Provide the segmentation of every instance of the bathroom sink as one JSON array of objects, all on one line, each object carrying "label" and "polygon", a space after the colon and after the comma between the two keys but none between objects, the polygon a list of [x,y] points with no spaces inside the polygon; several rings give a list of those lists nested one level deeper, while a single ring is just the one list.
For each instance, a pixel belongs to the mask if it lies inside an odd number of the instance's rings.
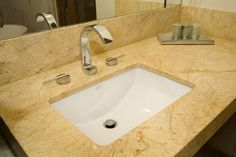
[{"label": "bathroom sink", "polygon": [[23,34],[27,31],[27,27],[26,27],[22,25],[7,24],[2,27],[0,27],[0,40],[4,39],[13,38],[11,37],[16,37]]},{"label": "bathroom sink", "polygon": [[150,72],[141,68],[134,68],[117,76],[102,82],[94,86],[81,91],[51,104],[62,114],[93,141],[99,145],[107,145],[113,142],[162,110],[192,90],[191,88],[182,84],[152,72]]},{"label": "bathroom sink", "polygon": [[13,135],[8,127],[2,118],[1,116],[0,118],[0,157],[27,157],[27,154],[26,154],[21,146]]}]

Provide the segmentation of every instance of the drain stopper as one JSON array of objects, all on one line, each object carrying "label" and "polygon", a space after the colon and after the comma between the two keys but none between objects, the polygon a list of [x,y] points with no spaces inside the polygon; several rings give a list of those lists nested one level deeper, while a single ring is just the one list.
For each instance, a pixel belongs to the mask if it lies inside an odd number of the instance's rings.
[{"label": "drain stopper", "polygon": [[116,127],[117,127],[117,122],[115,120],[109,119],[107,120],[103,123],[103,126],[108,129],[112,129]]}]

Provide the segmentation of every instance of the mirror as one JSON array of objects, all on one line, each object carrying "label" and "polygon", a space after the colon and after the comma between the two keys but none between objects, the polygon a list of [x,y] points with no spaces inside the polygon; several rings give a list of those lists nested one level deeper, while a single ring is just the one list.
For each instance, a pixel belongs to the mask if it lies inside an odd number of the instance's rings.
[{"label": "mirror", "polygon": [[64,26],[85,22],[104,19],[134,13],[161,8],[174,5],[181,5],[181,0],[119,0],[0,0],[0,40],[10,38],[29,33],[38,32],[43,30],[52,29]]}]

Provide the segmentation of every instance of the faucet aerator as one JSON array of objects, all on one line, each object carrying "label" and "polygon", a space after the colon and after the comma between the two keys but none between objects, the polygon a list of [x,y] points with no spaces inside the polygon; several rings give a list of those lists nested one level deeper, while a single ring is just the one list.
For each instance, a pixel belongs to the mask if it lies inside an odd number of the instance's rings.
[{"label": "faucet aerator", "polygon": [[108,39],[105,38],[104,40],[104,44],[107,44],[112,43],[112,40]]}]

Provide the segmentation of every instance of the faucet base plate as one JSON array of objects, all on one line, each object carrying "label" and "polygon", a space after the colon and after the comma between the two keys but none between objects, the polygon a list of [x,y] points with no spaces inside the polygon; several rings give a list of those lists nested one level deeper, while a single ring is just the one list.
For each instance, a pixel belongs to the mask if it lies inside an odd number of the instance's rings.
[{"label": "faucet base plate", "polygon": [[89,64],[91,65],[84,65],[83,70],[87,75],[95,75],[97,72],[97,67],[93,65]]}]

